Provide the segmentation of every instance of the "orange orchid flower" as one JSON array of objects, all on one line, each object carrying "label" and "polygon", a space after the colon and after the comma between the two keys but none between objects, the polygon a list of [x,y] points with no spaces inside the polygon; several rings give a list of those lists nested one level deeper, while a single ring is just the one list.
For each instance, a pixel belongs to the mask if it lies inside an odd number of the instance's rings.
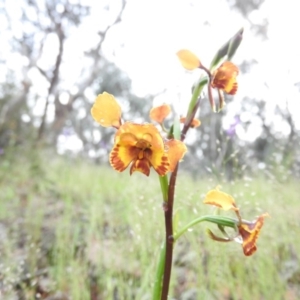
[{"label": "orange orchid flower", "polygon": [[[178,163],[186,153],[187,149],[184,143],[178,140],[173,139],[168,141],[165,141],[156,127],[152,124],[138,124],[130,122],[121,123],[121,109],[114,96],[105,92],[102,94],[98,95],[94,104],[91,110],[91,114],[96,122],[105,127],[114,127],[118,129],[115,135],[113,148],[110,154],[109,160],[112,167],[119,172],[124,171],[131,163],[130,174],[137,171],[149,176],[151,166],[161,176],[173,171]],[[152,118],[157,121],[162,121],[165,116],[170,112],[170,108],[167,104],[162,107],[152,110]]]},{"label": "orange orchid flower", "polygon": [[225,61],[220,67],[216,69],[213,75],[210,70],[203,65],[201,63],[197,56],[189,50],[184,49],[177,52],[177,55],[183,67],[189,70],[193,70],[199,68],[205,71],[209,77],[210,83],[208,86],[208,97],[213,111],[216,111],[216,107],[214,99],[212,93],[212,88],[216,88],[218,90],[219,102],[219,111],[224,107],[225,103],[223,91],[228,94],[233,95],[237,92],[238,84],[236,78],[239,72],[238,68],[230,61]]},{"label": "orange orchid flower", "polygon": [[228,94],[233,95],[235,94],[238,88],[238,84],[236,80],[236,78],[238,74],[238,69],[234,64],[229,61],[226,61],[216,70],[211,78],[211,82],[208,86],[208,95],[211,106],[214,112],[215,111],[216,111],[215,103],[212,95],[212,91],[211,88],[217,88],[219,99],[219,110],[220,110],[224,107],[225,103],[223,92],[223,91]]},{"label": "orange orchid flower", "polygon": [[[208,192],[203,202],[206,204],[214,205],[225,210],[234,210],[238,218],[237,224],[237,228],[238,236],[230,239],[227,235],[226,238],[216,236],[214,233],[209,230],[208,233],[211,238],[217,241],[225,242],[234,241],[232,240],[238,241],[242,240],[242,244],[244,255],[248,256],[252,255],[257,249],[256,242],[259,234],[264,222],[265,217],[269,216],[267,213],[260,215],[255,221],[251,222],[242,219],[240,215],[239,210],[236,205],[233,197],[217,189],[215,189]],[[222,233],[226,233],[224,230]]]},{"label": "orange orchid flower", "polygon": [[158,174],[162,176],[168,172],[170,164],[165,148],[163,140],[157,128],[152,124],[139,124],[127,122],[120,127],[115,136],[115,143],[110,155],[110,163],[115,170],[122,172],[131,164],[130,173],[131,174],[135,171],[139,171],[148,176],[149,176],[151,166],[155,169]]},{"label": "orange orchid flower", "polygon": [[264,218],[268,216],[270,216],[267,213],[260,215],[255,221],[251,222],[242,222],[239,226],[238,224],[238,229],[239,233],[242,238],[243,242],[242,243],[243,250],[245,255],[248,256],[252,255],[257,249],[256,242],[259,234],[264,222]]},{"label": "orange orchid flower", "polygon": [[239,72],[238,68],[231,62],[229,61],[225,61],[214,73],[211,81],[211,85],[213,88],[217,88],[223,90],[228,94],[233,95],[236,93],[238,86],[238,82],[237,84],[236,78]]},{"label": "orange orchid flower", "polygon": [[169,142],[165,144],[157,128],[152,124],[139,124],[127,122],[120,127],[115,136],[115,143],[110,155],[110,164],[116,171],[123,172],[131,163],[130,174],[136,171],[139,171],[149,177],[151,167],[153,167],[160,176],[164,176],[169,171],[173,171],[177,163],[183,156],[186,151],[186,146],[180,141],[173,142],[174,144]]}]

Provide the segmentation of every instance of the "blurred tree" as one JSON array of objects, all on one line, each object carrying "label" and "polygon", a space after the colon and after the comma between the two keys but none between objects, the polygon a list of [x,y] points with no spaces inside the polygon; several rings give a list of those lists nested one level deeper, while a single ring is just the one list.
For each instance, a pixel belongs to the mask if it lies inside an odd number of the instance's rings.
[{"label": "blurred tree", "polygon": [[259,23],[255,23],[251,20],[250,16],[253,11],[259,10],[259,9],[264,2],[266,0],[228,0],[229,5],[234,9],[238,11],[249,23],[254,33],[264,39],[267,39],[268,21],[266,18],[262,19]]},{"label": "blurred tree", "polygon": [[[89,21],[92,13],[90,7],[83,5],[81,1],[55,0],[20,0],[19,2],[0,0],[0,17],[4,26],[0,28],[1,47],[0,52],[0,64],[2,72],[0,78],[0,148],[4,148],[8,145],[42,141],[55,148],[60,138],[75,135],[81,140],[85,153],[100,160],[107,159],[107,153],[110,149],[111,135],[109,130],[103,131],[88,115],[95,94],[106,91],[115,95],[122,104],[124,120],[139,120],[147,115],[154,95],[141,98],[132,93],[131,80],[117,65],[106,57],[103,49],[112,29],[121,24],[123,14],[126,9],[126,0],[100,2],[98,14],[101,21],[97,33],[91,32],[86,25]],[[197,172],[206,168],[217,173],[221,170],[226,172],[230,178],[240,175],[244,169],[256,169],[259,162],[269,162],[275,152],[280,152],[282,159],[292,170],[299,170],[299,149],[300,137],[295,125],[295,115],[290,112],[288,108],[277,107],[272,114],[280,117],[282,121],[290,130],[284,136],[274,129],[274,122],[267,122],[265,103],[263,99],[245,97],[240,102],[240,106],[236,112],[239,122],[233,126],[231,133],[224,129],[223,122],[228,112],[226,108],[220,115],[211,114],[208,105],[202,105],[200,118],[203,124],[195,133],[189,150],[190,154],[184,159],[190,170]],[[267,39],[268,22],[263,19],[254,24],[251,14],[263,4],[264,0],[228,0],[229,5],[248,20],[255,34]],[[247,112],[258,118],[261,125],[261,133],[256,141],[252,142],[239,139],[234,127],[243,128],[246,133],[251,126],[251,122],[238,117]],[[257,62],[247,58],[240,65],[241,73],[249,73]],[[199,158],[199,165],[195,164],[195,157]],[[249,106],[254,110],[249,112]]]},{"label": "blurred tree", "polygon": [[[36,134],[36,141],[45,141],[49,144],[55,146],[58,137],[65,127],[74,129],[84,142],[86,126],[83,121],[84,117],[88,115],[92,99],[88,98],[96,91],[111,90],[115,95],[130,96],[131,82],[127,75],[116,66],[105,58],[102,49],[103,44],[110,29],[121,21],[126,4],[125,0],[113,3],[119,10],[110,11],[110,4],[103,3],[99,16],[108,20],[98,31],[94,41],[81,56],[78,61],[70,61],[69,57],[72,52],[70,41],[79,31],[88,19],[90,12],[90,7],[84,5],[79,1],[57,0],[53,1],[47,0],[40,1],[30,0],[22,0],[22,5],[15,3],[2,1],[2,16],[6,21],[6,27],[1,30],[9,39],[10,43],[6,50],[10,52],[10,58],[1,60],[2,67],[6,72],[6,78],[1,85],[1,118],[0,140],[3,146],[8,143],[9,132],[13,130],[16,136],[24,137],[23,132],[27,124],[31,129],[31,139]],[[67,78],[73,71],[66,69],[78,64],[78,77],[71,81]],[[11,67],[8,60],[13,60],[15,57],[20,63],[19,67]],[[3,124],[9,129],[4,131]],[[9,87],[14,85],[14,91]],[[13,78],[9,84],[9,77]],[[79,40],[78,43],[85,42]]]}]

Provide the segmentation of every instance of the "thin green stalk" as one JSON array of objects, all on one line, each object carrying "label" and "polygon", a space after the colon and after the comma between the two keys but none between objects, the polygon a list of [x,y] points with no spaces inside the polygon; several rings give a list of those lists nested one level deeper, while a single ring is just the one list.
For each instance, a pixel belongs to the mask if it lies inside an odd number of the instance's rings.
[{"label": "thin green stalk", "polygon": [[232,218],[222,216],[208,215],[207,216],[203,216],[193,220],[185,226],[179,231],[174,235],[174,241],[178,240],[178,238],[184,234],[190,228],[201,222],[205,221],[213,223],[227,227],[236,228],[238,222],[239,221]]},{"label": "thin green stalk", "polygon": [[187,116],[188,118],[193,111],[198,100],[200,94],[203,88],[208,82],[208,78],[206,77],[202,77],[194,88],[193,95],[192,93],[192,98],[191,98],[188,110]]},{"label": "thin green stalk", "polygon": [[[176,167],[172,174],[171,174],[168,187],[168,192],[166,196],[166,189],[167,185],[164,178],[160,179],[161,186],[164,202],[165,226],[165,256],[163,274],[161,279],[156,278],[156,281],[162,280],[161,300],[167,300],[168,296],[171,274],[172,268],[173,246],[174,241],[173,232],[173,214],[174,198],[175,190],[178,168],[178,163]],[[186,134],[190,127],[192,121],[196,113],[200,103],[200,99],[199,96],[203,88],[208,82],[208,78],[201,78],[195,88],[191,99],[187,116],[187,120],[180,135],[179,123],[175,120],[174,124],[175,138],[179,138],[180,137],[181,141],[184,141]]]},{"label": "thin green stalk", "polygon": [[159,261],[157,268],[156,274],[153,291],[152,300],[157,300],[161,298],[162,286],[162,282],[164,271],[165,261],[166,245],[167,244],[163,243],[160,254]]},{"label": "thin green stalk", "polygon": [[165,204],[168,200],[168,178],[165,174],[165,176],[157,176],[159,177],[160,185],[163,197],[163,200]]}]

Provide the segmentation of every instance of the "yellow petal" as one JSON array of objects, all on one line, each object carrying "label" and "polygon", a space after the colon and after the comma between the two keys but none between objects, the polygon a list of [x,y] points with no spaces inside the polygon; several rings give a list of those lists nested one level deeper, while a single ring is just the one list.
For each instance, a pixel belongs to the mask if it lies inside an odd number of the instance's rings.
[{"label": "yellow petal", "polygon": [[189,50],[184,49],[177,52],[177,55],[183,67],[188,70],[193,70],[200,67],[201,65],[201,63],[197,56]]},{"label": "yellow petal", "polygon": [[148,159],[152,166],[159,175],[162,176],[167,175],[165,174],[169,171],[170,163],[167,154],[164,150],[155,150],[157,151],[152,150],[150,156],[149,154]]},{"label": "yellow petal", "polygon": [[169,105],[165,104],[162,105],[157,107],[152,108],[150,112],[150,119],[157,122],[157,123],[161,124],[164,120],[170,113],[171,112],[171,108]]},{"label": "yellow petal", "polygon": [[165,144],[167,149],[169,161],[170,162],[169,171],[172,172],[173,172],[178,162],[182,159],[184,155],[187,151],[187,149],[186,145],[182,142],[178,140],[174,139],[170,140],[168,140]]},{"label": "yellow petal", "polygon": [[225,193],[218,190],[219,189],[215,189],[210,191],[206,194],[206,196],[203,203],[207,204],[214,205],[221,208],[225,210],[229,210],[231,209],[235,211],[238,211],[238,208],[236,207],[234,198],[228,194]]},{"label": "yellow petal", "polygon": [[91,113],[94,120],[104,127],[112,127],[119,128],[121,124],[121,109],[114,96],[106,92],[102,93],[104,94],[99,94],[96,99],[94,104],[91,109]]}]

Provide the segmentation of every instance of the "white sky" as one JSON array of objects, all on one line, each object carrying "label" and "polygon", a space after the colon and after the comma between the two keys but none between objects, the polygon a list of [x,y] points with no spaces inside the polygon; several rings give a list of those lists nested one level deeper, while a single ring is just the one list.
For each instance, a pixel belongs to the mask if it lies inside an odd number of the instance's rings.
[{"label": "white sky", "polygon": [[[104,44],[104,53],[129,74],[132,79],[134,91],[138,94],[157,93],[167,89],[163,102],[179,101],[184,102],[189,102],[191,86],[197,75],[187,74],[180,65],[175,54],[179,49],[186,48],[191,50],[197,54],[204,65],[208,66],[217,49],[242,27],[244,27],[244,39],[233,60],[237,65],[244,60],[254,60],[258,63],[253,66],[249,74],[240,74],[238,78],[239,84],[239,90],[231,103],[227,105],[229,123],[240,107],[240,100],[245,96],[254,97],[265,100],[271,113],[277,103],[283,108],[288,103],[290,110],[296,114],[300,113],[299,87],[294,84],[300,81],[300,44],[298,40],[300,24],[300,0],[294,0],[265,0],[259,11],[254,11],[248,18],[255,23],[267,18],[269,23],[268,30],[268,41],[263,41],[252,33],[248,21],[243,19],[240,14],[229,9],[227,0],[196,0],[192,6],[186,0],[129,0],[121,23],[111,29]],[[97,42],[97,31],[105,26],[109,21],[113,20],[118,10],[118,1],[106,1],[110,6],[110,11],[104,14],[102,9],[104,1],[84,0],[92,6],[91,15],[78,29],[73,32],[65,48],[66,54],[62,71],[65,76],[64,88],[73,89],[72,85],[79,76],[82,65],[86,63],[83,57],[83,51],[90,49]],[[43,58],[39,61],[39,65],[45,67],[52,64],[53,54],[58,43],[49,35]],[[27,63],[24,59],[10,54],[7,58],[7,64],[11,67],[20,69],[20,65]],[[41,79],[39,73],[29,75],[34,80],[40,83],[36,85],[42,98],[47,88],[46,83]],[[10,1],[8,7],[18,19],[18,4],[20,0]],[[279,120],[271,119],[280,132],[285,130]],[[15,32],[21,29],[22,23],[15,24]],[[294,118],[298,129],[300,129],[300,118]],[[2,39],[0,53],[5,53],[5,49],[10,47],[3,47]],[[0,25],[4,22],[0,18]]]},{"label": "white sky", "polygon": [[[266,17],[268,21],[268,40],[264,41],[251,32],[249,22],[243,19],[240,14],[235,11],[230,10],[226,0],[203,0],[195,1],[193,6],[187,5],[187,1],[130,0],[122,24],[111,31],[107,41],[105,51],[119,65],[127,71],[133,81],[135,91],[141,95],[161,91],[167,88],[168,92],[161,97],[166,103],[180,97],[182,102],[188,102],[190,88],[196,76],[189,76],[184,72],[175,55],[178,50],[184,48],[190,49],[198,55],[203,64],[208,66],[217,49],[240,28],[244,27],[244,39],[233,60],[238,64],[245,60],[254,60],[258,63],[253,66],[249,74],[239,74],[239,91],[227,108],[228,117],[225,121],[228,126],[240,108],[240,101],[245,95],[266,101],[268,109],[270,113],[266,121],[273,124],[275,130],[284,134],[289,134],[289,127],[273,114],[274,109],[277,104],[284,109],[287,103],[290,110],[295,116],[300,114],[300,99],[299,88],[294,84],[300,81],[300,44],[298,40],[300,24],[300,0],[279,1],[265,0],[259,11],[254,11],[249,17],[251,22],[258,23]],[[246,113],[240,117],[253,123],[248,132],[238,130],[240,138],[250,140],[256,139],[261,134],[259,118]],[[300,129],[300,118],[295,117],[296,128]]]}]

